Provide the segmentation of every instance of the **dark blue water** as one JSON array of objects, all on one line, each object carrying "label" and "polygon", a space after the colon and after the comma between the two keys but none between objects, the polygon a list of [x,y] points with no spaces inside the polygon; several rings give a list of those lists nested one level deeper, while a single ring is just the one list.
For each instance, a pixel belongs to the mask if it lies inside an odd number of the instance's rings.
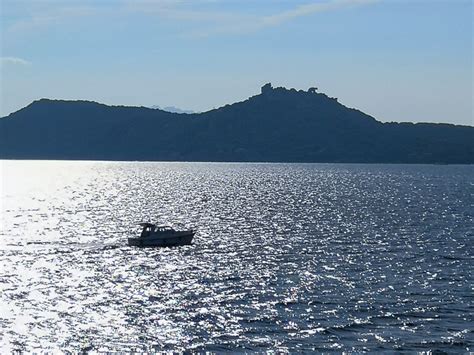
[{"label": "dark blue water", "polygon": [[[0,351],[157,351],[161,350],[258,351],[365,351],[428,351],[467,352],[473,350],[473,294],[474,166],[450,166],[278,164],[132,163],[3,161],[2,165],[0,275]],[[126,238],[138,234],[137,221],[155,221],[199,228],[193,245],[179,248],[139,249],[126,246]]]}]

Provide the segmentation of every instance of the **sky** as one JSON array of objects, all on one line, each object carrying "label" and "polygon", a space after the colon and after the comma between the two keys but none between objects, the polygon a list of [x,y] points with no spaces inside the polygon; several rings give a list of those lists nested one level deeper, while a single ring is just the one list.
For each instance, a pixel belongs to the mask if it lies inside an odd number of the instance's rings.
[{"label": "sky", "polygon": [[20,109],[39,98],[82,99],[117,105],[152,106],[171,106],[198,111],[204,111],[242,100],[259,93],[261,86],[266,83],[304,90],[313,86],[349,107],[355,107],[383,121],[441,122],[473,125],[473,2],[469,0],[305,0],[29,0],[0,0],[0,117]]}]

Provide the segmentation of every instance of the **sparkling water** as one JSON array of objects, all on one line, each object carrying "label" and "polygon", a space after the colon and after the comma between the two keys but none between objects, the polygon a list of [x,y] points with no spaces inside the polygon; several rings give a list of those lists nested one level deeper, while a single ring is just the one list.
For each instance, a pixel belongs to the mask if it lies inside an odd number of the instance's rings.
[{"label": "sparkling water", "polygon": [[[464,352],[473,350],[473,211],[474,166],[303,164],[166,163],[39,161],[2,161],[0,260],[0,351],[157,351],[164,350],[217,351],[428,351]],[[199,229],[191,246],[171,248],[128,248],[127,237],[139,235],[138,222],[146,221]]]}]

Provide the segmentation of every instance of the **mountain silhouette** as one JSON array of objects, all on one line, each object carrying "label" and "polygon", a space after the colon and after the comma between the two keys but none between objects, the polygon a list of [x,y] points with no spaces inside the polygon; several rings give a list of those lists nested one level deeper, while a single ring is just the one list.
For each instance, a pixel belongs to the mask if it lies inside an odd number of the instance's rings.
[{"label": "mountain silhouette", "polygon": [[358,110],[347,107],[313,88],[306,91],[274,87],[266,83],[260,94],[243,101],[202,113],[190,114],[180,114],[142,107],[110,106],[88,101],[72,101],[41,99],[14,113],[0,119],[0,159],[68,159],[101,160],[180,161],[257,161],[280,162],[337,162],[360,163],[427,163],[474,164],[474,127],[445,124],[421,123],[383,123]]}]

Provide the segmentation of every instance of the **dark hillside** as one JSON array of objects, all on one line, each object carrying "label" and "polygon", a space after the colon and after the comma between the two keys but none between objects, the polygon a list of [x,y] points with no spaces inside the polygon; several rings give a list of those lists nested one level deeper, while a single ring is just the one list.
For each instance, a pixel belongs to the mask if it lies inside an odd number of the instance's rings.
[{"label": "dark hillside", "polygon": [[23,159],[153,160],[220,161],[261,161],[395,163],[474,163],[474,127],[443,124],[382,123],[363,112],[345,107],[336,100],[312,89],[305,91],[281,88],[273,88],[268,84],[262,87],[262,93],[244,101],[199,114],[180,114],[140,107],[108,106],[93,102],[84,101],[40,100],[0,120],[0,158]]}]

